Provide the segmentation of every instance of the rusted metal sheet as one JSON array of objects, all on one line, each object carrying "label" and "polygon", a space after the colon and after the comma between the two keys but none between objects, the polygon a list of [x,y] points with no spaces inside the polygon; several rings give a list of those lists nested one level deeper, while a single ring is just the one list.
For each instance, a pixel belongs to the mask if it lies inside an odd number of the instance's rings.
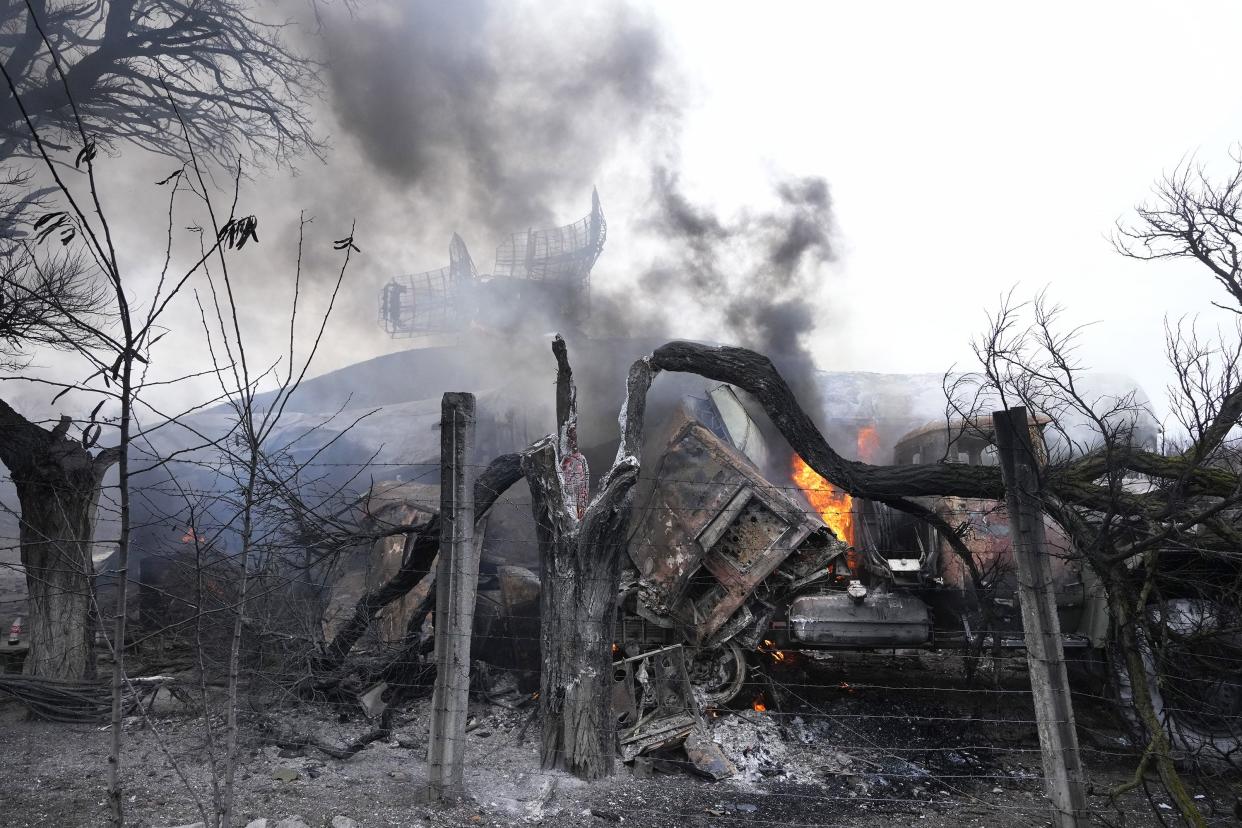
[{"label": "rusted metal sheet", "polygon": [[[945,497],[936,499],[932,505],[934,510],[953,525],[967,524],[963,538],[978,567],[1000,594],[1012,593],[1016,587],[1016,566],[1013,560],[1009,518],[1004,504],[996,501]],[[1059,606],[1074,606],[1082,603],[1085,597],[1080,556],[1072,554],[1071,542],[1064,530],[1049,517],[1044,516],[1045,531],[1052,569],[1054,588]],[[942,542],[941,554],[942,574],[947,585],[968,591],[973,589],[970,577],[959,557],[953,554],[948,544]]]},{"label": "rusted metal sheet", "polygon": [[[943,497],[924,498],[923,502],[951,525],[964,527],[963,538],[989,592],[996,598],[1009,601],[1016,590],[1016,566],[1013,560],[1009,518],[1003,501]],[[894,459],[898,464],[922,464],[936,462],[943,457],[975,465],[995,465],[994,427],[989,416],[976,420],[933,423],[904,435],[895,446]],[[1083,571],[1081,556],[1073,553],[1071,540],[1061,527],[1047,515],[1043,517],[1057,603],[1064,616],[1067,609],[1077,615],[1087,602],[1091,576]],[[965,565],[944,540],[938,542],[940,574],[946,586],[968,593],[976,588]],[[1039,464],[1047,463],[1047,449],[1042,432],[1052,421],[1041,415],[1032,419],[1029,428]],[[1079,618],[1062,618],[1066,632],[1079,627]],[[1084,617],[1084,632],[1090,633],[1099,625]]]}]

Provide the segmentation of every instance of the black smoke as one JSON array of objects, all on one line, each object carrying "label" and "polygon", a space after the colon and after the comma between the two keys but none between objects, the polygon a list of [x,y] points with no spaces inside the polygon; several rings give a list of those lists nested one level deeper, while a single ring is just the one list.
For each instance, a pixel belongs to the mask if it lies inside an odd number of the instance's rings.
[{"label": "black smoke", "polygon": [[466,215],[497,235],[560,221],[554,210],[568,198],[582,204],[602,164],[641,137],[672,108],[666,83],[671,74],[666,46],[651,14],[623,4],[602,9],[588,5],[553,4],[539,7],[488,0],[405,0],[376,5],[369,15],[341,21],[325,30],[327,83],[336,119],[371,165],[392,184],[415,191],[450,215]]},{"label": "black smoke", "polygon": [[748,209],[727,218],[708,206],[695,203],[684,191],[679,173],[666,165],[653,168],[646,230],[659,238],[657,259],[640,277],[637,291],[623,298],[608,296],[595,302],[596,321],[612,332],[699,338],[754,349],[771,357],[809,410],[814,410],[818,399],[814,362],[808,342],[821,321],[815,309],[824,286],[825,266],[834,260],[832,200],[827,182],[820,177],[788,177],[773,181],[773,204],[764,210]]},{"label": "black smoke", "polygon": [[[815,177],[776,177],[766,206],[726,214],[687,195],[678,152],[689,95],[686,75],[654,15],[631,4],[508,3],[499,0],[389,1],[361,6],[357,18],[342,17],[323,29],[328,103],[341,132],[337,145],[355,150],[367,174],[358,186],[403,198],[406,210],[400,217],[364,216],[358,238],[415,238],[416,261],[390,256],[369,263],[375,292],[389,275],[443,265],[437,233],[462,232],[481,272],[490,272],[492,246],[508,233],[562,224],[583,214],[592,183],[620,162],[645,175],[651,189],[636,213],[611,217],[630,234],[612,233],[593,279],[592,316],[587,330],[597,335],[652,338],[691,337],[750,347],[773,356],[806,400],[813,400],[814,374],[808,343],[820,320],[814,310],[826,263],[834,260],[832,202],[827,182]],[[374,328],[374,309],[359,303],[357,321]],[[648,259],[633,256],[640,241],[655,253]],[[601,191],[605,214],[614,202],[605,188]],[[542,332],[556,323],[525,319]],[[410,228],[411,215],[430,227]]]}]

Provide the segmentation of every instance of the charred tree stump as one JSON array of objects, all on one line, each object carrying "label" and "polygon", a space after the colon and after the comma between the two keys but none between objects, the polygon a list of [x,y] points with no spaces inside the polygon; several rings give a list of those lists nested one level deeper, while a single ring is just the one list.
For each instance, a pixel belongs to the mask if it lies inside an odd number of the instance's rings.
[{"label": "charred tree stump", "polygon": [[648,360],[637,361],[630,370],[625,406],[620,415],[621,441],[616,460],[588,504],[585,460],[576,448],[576,395],[564,340],[557,336],[552,346],[558,363],[557,394],[558,434],[540,440],[522,455],[522,466],[530,487],[541,555],[541,644],[543,656],[539,697],[542,728],[542,763],[545,768],[563,768],[582,778],[593,779],[612,773],[615,762],[616,726],[610,710],[611,650],[620,579],[631,512],[632,489],[637,480],[646,395],[653,373]]},{"label": "charred tree stump", "polygon": [[30,609],[28,623],[31,647],[23,670],[28,675],[76,681],[93,675],[93,636],[91,632],[93,581],[92,547],[98,501],[105,472],[119,458],[115,449],[106,449],[93,456],[82,442],[66,436],[72,421],[64,416],[50,431],[30,422],[0,400],[0,461],[8,468],[18,494],[21,510],[19,529],[20,556],[26,575]]}]

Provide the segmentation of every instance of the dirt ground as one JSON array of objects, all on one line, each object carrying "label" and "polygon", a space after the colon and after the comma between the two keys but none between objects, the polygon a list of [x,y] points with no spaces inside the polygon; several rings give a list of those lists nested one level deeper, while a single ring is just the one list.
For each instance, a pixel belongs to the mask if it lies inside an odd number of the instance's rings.
[{"label": "dirt ground", "polygon": [[[646,777],[623,765],[617,776],[591,783],[539,768],[536,725],[529,710],[474,704],[466,774],[468,800],[452,806],[430,806],[420,801],[426,774],[427,700],[417,701],[402,713],[392,740],[373,743],[349,760],[335,760],[313,748],[289,750],[271,743],[290,733],[312,733],[341,745],[370,727],[360,716],[343,721],[332,710],[302,707],[247,716],[238,787],[239,826],[262,816],[269,824],[297,814],[312,828],[331,825],[334,816],[348,816],[361,826],[605,826],[617,824],[663,828],[677,826],[933,826],[1050,825],[1031,710],[1019,668],[981,689],[964,681],[956,657],[921,654],[822,657],[775,670],[772,683],[747,688],[747,704],[708,716],[713,736],[740,771],[732,780],[712,781],[686,773],[684,753],[671,754]],[[106,824],[105,777],[109,734],[99,727],[27,721],[23,710],[8,702],[0,707],[4,747],[0,754],[0,826],[93,826]],[[137,828],[185,825],[199,819],[191,789],[205,802],[210,800],[209,751],[200,713],[171,703],[159,705],[149,720],[127,719],[124,765],[127,821]],[[1103,792],[1127,778],[1135,758],[1106,706],[1084,695],[1075,705],[1090,782],[1090,802],[1097,825],[1161,825],[1158,813],[1174,825],[1174,814],[1155,783],[1112,804]],[[1191,789],[1215,825],[1235,825],[1234,810],[1242,785],[1236,777],[1191,778]],[[749,706],[756,698],[769,709],[760,713]]]}]

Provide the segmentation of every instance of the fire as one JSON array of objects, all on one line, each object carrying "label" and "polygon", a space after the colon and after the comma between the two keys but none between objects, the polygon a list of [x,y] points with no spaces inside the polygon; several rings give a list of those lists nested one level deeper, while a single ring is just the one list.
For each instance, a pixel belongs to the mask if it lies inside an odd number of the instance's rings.
[{"label": "fire", "polygon": [[788,661],[790,656],[786,652],[776,648],[775,643],[769,639],[764,639],[758,648],[759,652],[764,653],[771,657],[774,663],[782,663]]},{"label": "fire", "polygon": [[854,542],[853,500],[850,495],[837,489],[807,465],[801,457],[795,454],[793,458],[792,471],[792,478],[827,525],[839,539],[852,546]]},{"label": "fire", "polygon": [[765,712],[767,709],[765,695],[761,692],[756,695],[752,703],[752,708],[758,712]]},{"label": "fire", "polygon": [[874,425],[866,425],[859,429],[857,437],[857,455],[859,460],[866,463],[875,463],[879,455],[880,447],[878,432]]}]

